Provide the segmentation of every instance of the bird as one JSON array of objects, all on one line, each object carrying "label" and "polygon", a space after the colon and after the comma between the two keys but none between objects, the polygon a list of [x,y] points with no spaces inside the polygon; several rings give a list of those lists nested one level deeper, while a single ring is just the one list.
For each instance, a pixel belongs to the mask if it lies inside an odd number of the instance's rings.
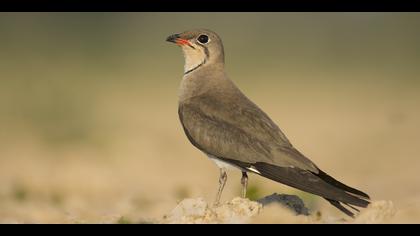
[{"label": "bird", "polygon": [[213,31],[206,29],[195,29],[168,36],[165,40],[181,47],[185,59],[184,72],[179,89],[178,102],[178,115],[184,131],[191,144],[203,152],[210,159],[214,161],[220,170],[218,190],[214,204],[219,204],[222,193],[227,180],[227,170],[233,168],[242,171],[241,183],[242,187],[241,196],[245,199],[248,182],[248,173],[256,174],[282,184],[322,197],[345,214],[353,218],[360,210],[355,207],[366,208],[370,203],[370,198],[368,194],[340,182],[323,171],[313,162],[296,149],[272,119],[243,93],[226,74],[224,48],[221,38]]}]

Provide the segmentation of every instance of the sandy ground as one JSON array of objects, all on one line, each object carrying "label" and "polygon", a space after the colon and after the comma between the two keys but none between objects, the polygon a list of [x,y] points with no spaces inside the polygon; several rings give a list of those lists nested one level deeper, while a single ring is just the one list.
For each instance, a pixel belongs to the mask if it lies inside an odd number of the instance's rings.
[{"label": "sandy ground", "polygon": [[345,223],[355,224],[364,223],[389,223],[396,213],[394,205],[389,201],[374,201],[369,206],[353,218],[347,217],[334,217],[320,213],[307,214],[300,211],[300,209],[305,208],[304,204],[301,199],[293,195],[287,195],[299,200],[277,198],[276,200],[269,203],[263,203],[237,197],[229,201],[216,205],[207,202],[200,198],[194,199],[185,199],[178,204],[171,212],[164,216],[163,220],[158,223],[181,224],[238,224],[251,223],[255,224],[274,223],[291,223],[295,224],[302,223],[306,224],[310,223],[315,224],[328,223],[326,224]]},{"label": "sandy ground", "polygon": [[[218,169],[202,154],[190,145],[183,133],[177,117],[176,88],[169,86],[161,86],[159,97],[150,92],[138,93],[135,88],[123,87],[104,88],[94,100],[94,110],[90,111],[94,125],[90,133],[94,134],[88,141],[59,144],[52,144],[40,138],[35,130],[18,121],[2,123],[0,158],[0,223],[130,223],[155,222],[159,220],[185,198],[202,198],[210,203],[215,196],[218,183]],[[304,85],[296,83],[283,88],[280,94],[275,88],[259,85],[244,87],[245,92],[277,122],[294,145],[328,173],[349,185],[369,193],[374,201],[384,201],[383,214],[387,216],[383,222],[396,223],[420,223],[420,180],[417,174],[420,163],[419,153],[420,127],[419,99],[415,88],[395,91],[391,86],[378,90],[378,84],[358,87],[348,85],[331,88],[327,85],[311,88],[311,84]],[[292,189],[251,174],[250,185],[252,197],[262,197],[276,192],[296,194],[302,198],[313,214],[320,212],[324,218],[341,218],[342,214],[320,198]],[[222,200],[227,202],[240,194],[240,175],[238,171],[230,171]],[[280,217],[275,210],[269,210],[258,222],[268,223],[297,222],[294,216]],[[358,218],[357,223],[382,222],[380,203],[374,207],[375,215]],[[302,98],[297,91],[306,86],[306,97]],[[396,214],[388,214],[390,208]]]}]

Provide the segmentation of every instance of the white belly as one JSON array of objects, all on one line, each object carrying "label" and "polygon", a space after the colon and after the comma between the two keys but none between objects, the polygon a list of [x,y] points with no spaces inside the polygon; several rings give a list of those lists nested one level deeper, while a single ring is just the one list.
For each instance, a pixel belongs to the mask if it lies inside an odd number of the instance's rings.
[{"label": "white belly", "polygon": [[228,163],[217,158],[211,155],[207,154],[206,154],[208,157],[210,159],[216,163],[216,164],[219,168],[228,169],[238,169],[244,172],[251,172],[259,174],[262,174],[252,166],[248,167],[250,168],[244,169],[242,168]]},{"label": "white belly", "polygon": [[243,169],[237,166],[230,164],[215,157],[211,155],[207,154],[207,155],[209,158],[210,159],[216,163],[216,164],[219,168],[230,169],[238,169],[242,171],[243,171]]}]

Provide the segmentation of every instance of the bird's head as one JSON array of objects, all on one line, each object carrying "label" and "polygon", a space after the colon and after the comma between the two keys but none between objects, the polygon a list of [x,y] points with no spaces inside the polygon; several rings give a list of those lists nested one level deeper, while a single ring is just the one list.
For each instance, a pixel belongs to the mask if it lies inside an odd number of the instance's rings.
[{"label": "bird's head", "polygon": [[182,48],[184,54],[185,60],[184,72],[186,74],[190,72],[208,64],[218,64],[223,65],[224,61],[224,54],[223,45],[221,40],[219,36],[215,33],[209,30],[203,29],[198,29],[194,30],[186,31],[179,34],[175,34],[167,37],[166,41],[174,43],[178,45]]}]

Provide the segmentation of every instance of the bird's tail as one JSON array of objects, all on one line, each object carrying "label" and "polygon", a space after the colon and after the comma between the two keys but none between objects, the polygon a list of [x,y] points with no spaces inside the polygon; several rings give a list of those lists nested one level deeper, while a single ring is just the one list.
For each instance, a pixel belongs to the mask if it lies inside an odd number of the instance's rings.
[{"label": "bird's tail", "polygon": [[331,204],[340,210],[347,215],[351,217],[354,217],[354,213],[345,207],[344,208],[343,204],[355,211],[359,213],[359,210],[353,206],[363,207],[367,207],[368,206],[370,202],[368,201],[370,198],[367,194],[361,191],[354,188],[348,186],[338,181],[324,172],[322,170],[318,169],[319,173],[315,174],[324,181],[332,185],[337,188],[345,191],[345,192],[350,194],[359,199],[360,201],[353,202],[352,204],[344,202],[341,202],[337,200],[326,198],[325,199]]},{"label": "bird's tail", "polygon": [[349,216],[354,217],[354,213],[345,207],[343,204],[355,211],[359,211],[354,207],[366,207],[370,204],[368,195],[361,191],[350,187],[336,180],[319,169],[317,174],[309,171],[296,168],[290,168],[277,166],[266,163],[258,162],[253,165],[260,175],[281,183],[288,185],[307,192],[318,195],[324,198],[334,206]]},{"label": "bird's tail", "polygon": [[318,169],[319,173],[317,174],[316,175],[323,180],[328,183],[336,187],[345,191],[353,194],[361,198],[366,199],[370,199],[370,197],[365,193],[361,191],[354,188],[348,186],[338,181],[324,172],[322,170]]}]

